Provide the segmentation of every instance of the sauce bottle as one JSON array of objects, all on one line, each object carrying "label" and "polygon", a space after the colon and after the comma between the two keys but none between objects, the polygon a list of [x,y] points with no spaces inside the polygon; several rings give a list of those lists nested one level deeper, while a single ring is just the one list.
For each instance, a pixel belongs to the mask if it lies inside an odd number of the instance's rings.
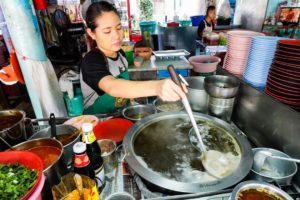
[{"label": "sauce bottle", "polygon": [[105,177],[103,164],[103,160],[101,156],[101,150],[97,143],[96,138],[93,131],[93,125],[90,123],[85,123],[82,125],[83,137],[83,142],[85,142],[87,147],[87,153],[90,159],[91,159],[92,167],[95,173],[96,178],[95,176],[96,181],[99,191],[101,191],[105,183]]},{"label": "sauce bottle", "polygon": [[91,178],[91,179],[95,179],[95,173],[91,165],[90,159],[89,158],[86,152],[86,144],[82,142],[78,142],[73,145],[74,158],[74,172],[80,174],[85,175]]}]

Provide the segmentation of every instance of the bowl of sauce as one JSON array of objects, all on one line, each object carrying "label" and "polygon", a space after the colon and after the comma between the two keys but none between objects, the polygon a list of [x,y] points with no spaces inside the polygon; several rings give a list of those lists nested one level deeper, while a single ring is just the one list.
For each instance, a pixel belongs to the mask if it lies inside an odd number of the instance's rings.
[{"label": "bowl of sauce", "polygon": [[34,147],[27,150],[27,151],[31,152],[35,154],[39,157],[40,157],[43,163],[43,167],[44,171],[46,169],[53,164],[58,160],[61,153],[61,149],[57,148],[58,147],[48,146],[37,146],[39,147]]},{"label": "bowl of sauce", "polygon": [[236,186],[230,196],[229,200],[292,200],[293,198],[287,194],[287,193],[275,186],[274,185],[263,182],[257,181],[244,181],[246,182],[242,182]]}]

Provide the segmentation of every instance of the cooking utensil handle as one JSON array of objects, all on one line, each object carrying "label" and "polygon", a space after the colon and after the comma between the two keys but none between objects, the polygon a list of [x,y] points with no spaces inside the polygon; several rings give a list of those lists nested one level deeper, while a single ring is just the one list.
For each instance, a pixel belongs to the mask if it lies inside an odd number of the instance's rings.
[{"label": "cooking utensil handle", "polygon": [[56,128],[55,117],[54,113],[51,113],[50,116],[49,120],[49,124],[51,129],[51,136],[52,138],[56,138]]},{"label": "cooking utensil handle", "polygon": [[169,64],[167,68],[170,74],[171,78],[182,90],[183,92],[184,90],[182,86],[181,81],[177,73],[176,72],[176,71],[173,65]]},{"label": "cooking utensil handle", "polygon": [[270,156],[271,158],[283,160],[288,161],[300,163],[300,159],[291,158],[287,158],[279,156]]}]

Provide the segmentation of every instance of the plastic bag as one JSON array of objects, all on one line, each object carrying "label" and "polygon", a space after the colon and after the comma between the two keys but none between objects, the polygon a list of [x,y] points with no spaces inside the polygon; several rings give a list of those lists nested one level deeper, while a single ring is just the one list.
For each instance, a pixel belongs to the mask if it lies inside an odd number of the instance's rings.
[{"label": "plastic bag", "polygon": [[225,17],[223,18],[227,19],[231,17],[231,9],[230,5],[229,0],[219,0],[217,6],[217,15],[220,16]]}]

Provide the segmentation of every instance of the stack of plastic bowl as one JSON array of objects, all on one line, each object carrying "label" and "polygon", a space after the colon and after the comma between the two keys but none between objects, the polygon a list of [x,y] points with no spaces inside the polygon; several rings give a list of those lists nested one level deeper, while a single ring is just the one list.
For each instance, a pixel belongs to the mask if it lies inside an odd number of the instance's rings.
[{"label": "stack of plastic bowl", "polygon": [[266,83],[269,70],[270,67],[275,54],[276,49],[278,40],[280,39],[279,37],[263,36],[255,36],[257,37],[253,37],[246,67],[244,72],[244,76],[243,79],[248,83],[259,90],[264,90]]},{"label": "stack of plastic bowl", "polygon": [[246,65],[251,45],[252,37],[257,36],[263,36],[263,34],[261,33],[251,31],[239,30],[233,30],[235,31],[230,31],[226,34],[228,34],[228,39],[227,46],[228,44],[227,53],[224,64],[224,68],[231,73],[238,76],[242,76]]},{"label": "stack of plastic bowl", "polygon": [[272,97],[296,110],[300,111],[300,50],[300,40],[279,40],[278,43],[274,59],[268,74],[267,83],[265,90],[266,94]]}]

